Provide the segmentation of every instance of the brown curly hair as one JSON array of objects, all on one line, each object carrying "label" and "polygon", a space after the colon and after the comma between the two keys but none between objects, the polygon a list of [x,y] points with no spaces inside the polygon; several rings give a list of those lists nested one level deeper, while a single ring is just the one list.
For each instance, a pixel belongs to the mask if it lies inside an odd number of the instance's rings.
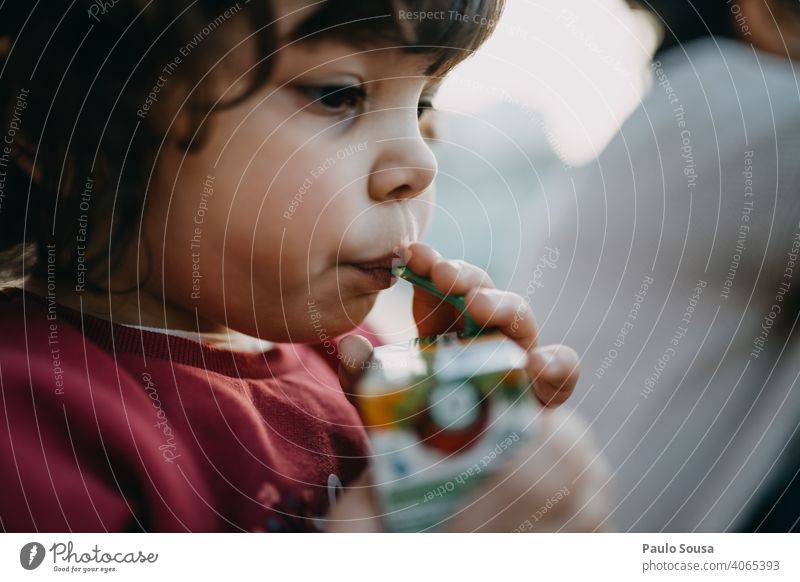
[{"label": "brown curly hair", "polygon": [[[0,273],[6,280],[31,275],[76,283],[76,262],[82,266],[88,284],[96,291],[129,245],[143,214],[149,180],[156,165],[159,146],[177,112],[189,120],[173,138],[187,153],[202,146],[207,114],[236,105],[257,91],[268,79],[273,55],[278,48],[270,1],[168,0],[79,0],[68,6],[10,0],[0,6]],[[335,37],[352,44],[386,41],[407,51],[431,55],[429,74],[442,75],[480,46],[491,33],[503,7],[503,0],[375,0],[368,2],[326,0],[295,29],[291,39]],[[220,75],[231,75],[231,69],[215,65],[230,58],[235,45],[248,35],[256,47],[257,63],[246,73],[247,87],[233,98],[217,104],[210,88]],[[399,16],[405,9],[417,11],[458,11],[471,19],[410,19]]]}]

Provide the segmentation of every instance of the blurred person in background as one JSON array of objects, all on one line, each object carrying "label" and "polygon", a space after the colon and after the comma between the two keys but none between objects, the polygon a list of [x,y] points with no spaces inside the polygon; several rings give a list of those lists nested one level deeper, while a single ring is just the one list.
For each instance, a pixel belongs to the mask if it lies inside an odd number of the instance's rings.
[{"label": "blurred person in background", "polygon": [[[545,192],[551,212],[547,217],[550,235],[538,234],[528,272],[523,268],[517,281],[541,318],[544,340],[568,343],[581,353],[583,376],[571,405],[588,419],[613,469],[619,496],[606,519],[621,531],[786,531],[798,529],[798,422],[800,418],[800,351],[796,329],[800,285],[800,85],[794,63],[800,56],[800,4],[795,0],[692,1],[641,0],[633,8],[648,11],[664,36],[651,67],[652,88],[598,159],[584,167],[570,170],[563,186]],[[557,267],[537,278],[533,262],[558,252]]]}]

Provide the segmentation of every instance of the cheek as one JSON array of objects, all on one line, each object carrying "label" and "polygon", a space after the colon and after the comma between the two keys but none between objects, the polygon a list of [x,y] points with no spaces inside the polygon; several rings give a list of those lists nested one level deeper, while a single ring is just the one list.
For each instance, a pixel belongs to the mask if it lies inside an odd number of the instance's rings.
[{"label": "cheek", "polygon": [[313,273],[332,263],[349,227],[363,210],[358,193],[359,188],[349,167],[332,165],[314,154],[306,154],[283,169],[270,186],[259,223],[259,232],[267,236],[270,231],[280,231],[283,244],[281,255],[285,258],[291,257]]}]

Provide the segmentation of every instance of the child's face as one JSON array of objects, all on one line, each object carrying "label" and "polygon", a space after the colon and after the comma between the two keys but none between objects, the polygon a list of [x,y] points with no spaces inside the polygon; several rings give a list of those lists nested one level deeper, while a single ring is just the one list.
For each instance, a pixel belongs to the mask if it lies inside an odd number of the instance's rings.
[{"label": "child's face", "polygon": [[396,50],[358,49],[331,40],[312,44],[297,43],[283,48],[275,61],[272,77],[262,91],[234,108],[216,114],[201,151],[184,156],[176,149],[164,153],[151,191],[146,237],[155,270],[148,291],[164,294],[169,304],[194,311],[195,306],[201,318],[274,341],[317,341],[346,332],[362,321],[374,304],[378,292],[391,284],[387,275],[394,253],[418,238],[432,207],[436,159],[418,129],[418,105],[431,101],[433,81],[424,75],[426,57]]}]

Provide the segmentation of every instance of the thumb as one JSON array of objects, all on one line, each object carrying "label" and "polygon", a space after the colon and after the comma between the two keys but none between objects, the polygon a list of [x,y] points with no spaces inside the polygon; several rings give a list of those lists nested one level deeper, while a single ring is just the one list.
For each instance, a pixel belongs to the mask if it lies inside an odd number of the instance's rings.
[{"label": "thumb", "polygon": [[383,531],[383,527],[379,517],[377,501],[370,481],[369,470],[365,470],[360,477],[346,487],[330,510],[326,518],[325,531],[342,533],[346,532],[373,533]]},{"label": "thumb", "polygon": [[340,384],[345,394],[350,397],[367,364],[372,359],[373,346],[365,337],[358,335],[350,335],[341,339],[338,345],[340,363],[338,373]]}]

